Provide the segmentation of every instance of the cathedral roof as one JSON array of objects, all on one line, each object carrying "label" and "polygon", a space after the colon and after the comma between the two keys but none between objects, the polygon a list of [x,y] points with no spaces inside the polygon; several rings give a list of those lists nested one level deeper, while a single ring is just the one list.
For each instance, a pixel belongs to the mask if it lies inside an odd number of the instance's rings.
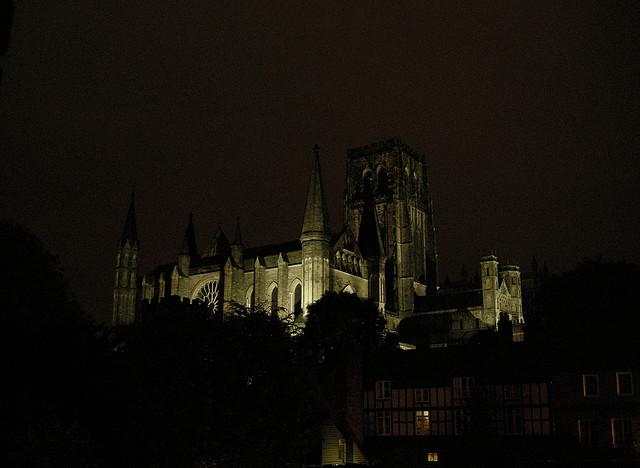
[{"label": "cathedral roof", "polygon": [[255,247],[245,249],[243,254],[244,260],[244,266],[246,271],[253,271],[256,257],[264,257],[266,268],[276,267],[279,254],[284,254],[290,264],[301,263],[301,244],[299,240],[296,240],[288,242]]},{"label": "cathedral roof", "polygon": [[331,245],[334,251],[344,249],[352,252],[358,256],[362,258],[362,254],[358,244],[355,236],[349,225],[345,225],[340,233],[338,233],[332,236]]},{"label": "cathedral roof", "polygon": [[158,266],[148,273],[148,277],[156,279],[160,274],[164,273],[165,279],[169,278],[176,264],[175,261],[171,263],[164,264]]},{"label": "cathedral roof", "polygon": [[442,310],[460,309],[472,307],[482,306],[483,302],[482,294],[482,290],[478,289],[473,289],[469,290],[459,291],[448,293],[416,297],[415,302],[415,312],[432,312]]},{"label": "cathedral roof", "polygon": [[310,176],[303,223],[301,240],[322,239],[328,239],[330,234],[326,205],[324,197],[319,158],[319,149],[316,144],[313,151],[311,176]]}]

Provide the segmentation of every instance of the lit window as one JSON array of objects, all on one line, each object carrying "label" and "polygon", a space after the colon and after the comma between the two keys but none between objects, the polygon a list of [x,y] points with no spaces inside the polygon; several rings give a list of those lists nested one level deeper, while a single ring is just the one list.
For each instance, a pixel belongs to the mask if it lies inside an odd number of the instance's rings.
[{"label": "lit window", "polygon": [[417,436],[423,436],[431,434],[430,425],[430,415],[428,410],[419,410],[415,412],[415,432]]},{"label": "lit window", "polygon": [[595,420],[590,420],[578,419],[578,440],[581,445],[592,446],[597,444],[597,428]]},{"label": "lit window", "polygon": [[459,399],[465,399],[470,397],[475,383],[474,377],[455,377],[453,380],[454,394],[454,398]]},{"label": "lit window", "polygon": [[616,381],[617,395],[622,396],[633,395],[633,387],[632,372],[616,372]]},{"label": "lit window", "polygon": [[376,413],[376,433],[379,435],[390,435],[392,430],[391,421],[391,411],[380,411]]},{"label": "lit window", "polygon": [[391,388],[390,381],[376,381],[375,385],[376,399],[380,400],[387,399],[391,399]]},{"label": "lit window", "polygon": [[627,447],[632,445],[631,419],[621,418],[613,418],[611,421],[612,438],[612,442],[614,447]]},{"label": "lit window", "polygon": [[439,456],[438,452],[429,452],[427,455],[427,462],[432,463],[437,463],[439,460]]},{"label": "lit window", "polygon": [[583,374],[582,376],[583,392],[584,397],[594,397],[599,396],[599,378],[597,374]]},{"label": "lit window", "polygon": [[414,390],[415,402],[418,403],[429,403],[430,401],[430,393],[429,388],[418,388]]},{"label": "lit window", "polygon": [[519,435],[523,433],[522,414],[522,408],[518,407],[508,407],[506,410],[506,428],[507,434],[512,435]]}]

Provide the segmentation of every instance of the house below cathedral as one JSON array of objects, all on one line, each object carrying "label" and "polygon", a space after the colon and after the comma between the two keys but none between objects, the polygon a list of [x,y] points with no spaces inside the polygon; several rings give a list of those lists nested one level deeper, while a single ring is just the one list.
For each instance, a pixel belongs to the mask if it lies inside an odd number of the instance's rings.
[{"label": "house below cathedral", "polygon": [[[372,300],[384,315],[390,330],[395,330],[403,319],[417,315],[439,315],[450,322],[458,320],[456,310],[445,304],[438,306],[444,296],[438,293],[437,257],[432,207],[425,157],[396,138],[348,151],[343,228],[337,233],[330,232],[324,194],[318,146],[314,147],[305,208],[299,238],[285,243],[258,247],[246,247],[243,243],[239,223],[230,241],[219,227],[209,246],[200,252],[197,247],[193,218],[189,218],[181,248],[174,262],[159,266],[138,278],[139,244],[136,227],[134,201],[132,197],[123,233],[118,245],[114,291],[113,324],[131,324],[142,301],[161,301],[169,297],[205,302],[214,314],[223,316],[231,310],[232,302],[251,307],[258,305],[303,322],[308,305],[318,300],[326,291],[347,292]],[[515,321],[523,321],[518,267],[499,267],[496,257],[485,257],[481,263],[482,291],[471,294],[481,301],[468,312],[486,328],[496,328],[500,312],[508,312]]]}]

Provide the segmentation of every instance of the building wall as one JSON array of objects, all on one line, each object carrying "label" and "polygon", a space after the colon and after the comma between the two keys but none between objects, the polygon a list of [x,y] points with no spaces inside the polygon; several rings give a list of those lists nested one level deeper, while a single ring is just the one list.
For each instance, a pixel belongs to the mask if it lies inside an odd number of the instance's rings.
[{"label": "building wall", "polygon": [[[586,367],[580,370],[557,373],[552,376],[554,397],[554,410],[557,416],[556,421],[557,438],[567,447],[578,446],[585,450],[608,449],[630,450],[640,445],[640,367],[629,368],[625,367],[604,369],[595,367]],[[614,444],[614,422],[616,420],[628,420],[631,432],[626,443]],[[632,390],[631,394],[620,394],[618,386],[618,374],[631,373]],[[585,390],[585,378],[593,378],[597,379],[597,395]]]},{"label": "building wall", "polygon": [[[473,386],[469,394],[460,391],[458,382],[455,377],[450,385],[441,386],[407,387],[391,388],[389,398],[377,398],[375,387],[365,391],[364,399],[365,425],[364,429],[365,437],[406,437],[459,436],[467,433],[474,428],[498,435],[521,436],[551,435],[551,414],[549,404],[548,384],[544,382],[534,382],[507,384],[486,384],[479,386]],[[385,428],[386,420],[390,420],[390,426]]]},{"label": "building wall", "polygon": [[[301,283],[303,294],[302,302],[305,303],[304,290],[303,263],[290,263],[277,256],[256,259],[246,259],[245,266],[249,262],[254,266],[249,270],[235,266],[225,265],[192,268],[188,276],[183,275],[174,267],[168,281],[161,281],[165,275],[154,277],[146,275],[142,283],[142,298],[147,300],[160,299],[173,295],[194,300],[203,286],[209,282],[217,282],[221,301],[224,300],[226,311],[230,310],[228,302],[233,301],[246,306],[250,306],[248,299],[253,290],[255,304],[269,309],[271,305],[271,292],[274,287],[278,287],[278,306],[281,310],[281,314],[285,315],[293,311],[295,286]],[[353,292],[362,298],[368,298],[369,280],[354,273],[349,273],[329,266],[329,280],[325,282],[325,290]],[[163,288],[159,287],[159,283],[163,283]]]}]

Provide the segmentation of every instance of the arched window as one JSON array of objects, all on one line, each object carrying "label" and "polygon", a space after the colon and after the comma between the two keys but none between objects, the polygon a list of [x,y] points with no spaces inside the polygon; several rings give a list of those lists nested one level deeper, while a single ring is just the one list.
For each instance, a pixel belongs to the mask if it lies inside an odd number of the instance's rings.
[{"label": "arched window", "polygon": [[253,286],[250,286],[247,290],[246,294],[245,295],[245,307],[249,308],[253,308],[255,300],[254,290]]},{"label": "arched window", "polygon": [[377,170],[377,189],[379,193],[385,194],[389,191],[390,185],[390,180],[387,169],[383,166],[379,166]]},{"label": "arched window", "polygon": [[369,298],[375,301],[379,301],[379,287],[380,289],[379,280],[379,276],[376,272],[369,275]]},{"label": "arched window", "polygon": [[212,314],[218,312],[220,304],[220,290],[218,281],[213,280],[206,282],[200,286],[195,295],[194,299],[202,302],[210,309]]},{"label": "arched window", "polygon": [[363,188],[365,191],[372,190],[374,186],[374,175],[373,171],[369,168],[367,168],[363,171],[362,178],[363,184]]},{"label": "arched window", "polygon": [[275,286],[272,288],[271,295],[271,311],[272,313],[276,313],[278,309],[278,288],[279,287]]},{"label": "arched window", "polygon": [[297,284],[294,290],[294,305],[293,309],[294,317],[297,318],[301,315],[302,311],[302,289],[301,284]]}]

